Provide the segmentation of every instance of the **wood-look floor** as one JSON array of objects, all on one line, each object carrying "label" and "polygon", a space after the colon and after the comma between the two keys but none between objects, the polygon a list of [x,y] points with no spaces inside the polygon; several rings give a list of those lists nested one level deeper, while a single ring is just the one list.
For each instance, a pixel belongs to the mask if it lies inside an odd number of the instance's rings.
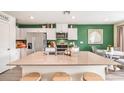
[{"label": "wood-look floor", "polygon": [[[12,69],[11,69],[0,74],[0,81],[19,81],[22,76],[22,71],[21,67],[16,67]],[[121,71],[112,72],[108,72],[110,73],[106,75],[106,80],[109,81],[117,81],[124,80],[124,69],[119,70]]]},{"label": "wood-look floor", "polygon": [[121,69],[121,70],[114,72],[110,72],[110,73],[106,75],[106,80],[109,81],[123,81],[124,79],[124,69]]},{"label": "wood-look floor", "polygon": [[2,73],[0,73],[0,81],[19,81],[22,76],[22,71],[21,67],[16,67],[12,69],[10,69]]}]

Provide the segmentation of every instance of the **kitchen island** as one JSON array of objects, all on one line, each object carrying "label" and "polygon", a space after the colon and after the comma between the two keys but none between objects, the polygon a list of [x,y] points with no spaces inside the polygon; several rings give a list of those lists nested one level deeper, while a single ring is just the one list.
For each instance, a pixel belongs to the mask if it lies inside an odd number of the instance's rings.
[{"label": "kitchen island", "polygon": [[21,66],[22,68],[22,73],[23,75],[30,72],[39,72],[44,74],[44,78],[44,80],[48,80],[48,78],[45,78],[46,77],[49,75],[51,75],[55,72],[66,72],[70,74],[71,76],[75,76],[77,78],[73,78],[73,80],[79,80],[83,72],[93,72],[97,73],[103,77],[105,80],[105,67],[107,67],[109,65],[118,65],[120,64],[111,60],[100,56],[90,52],[86,51],[83,52],[75,53],[74,54],[73,52],[71,56],[61,55],[46,55],[42,52],[37,52],[27,56],[20,60],[13,62],[12,62],[7,65],[12,66]]}]

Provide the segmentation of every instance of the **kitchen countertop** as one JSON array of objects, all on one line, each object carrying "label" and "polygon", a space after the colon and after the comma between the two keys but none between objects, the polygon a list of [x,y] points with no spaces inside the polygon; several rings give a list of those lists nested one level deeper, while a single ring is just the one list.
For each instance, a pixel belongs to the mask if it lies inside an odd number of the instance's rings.
[{"label": "kitchen countertop", "polygon": [[86,51],[82,51],[84,52],[80,52],[76,54],[72,54],[72,56],[60,55],[46,55],[42,53],[44,52],[37,52],[27,56],[20,60],[18,60],[14,62],[11,62],[7,65],[13,66],[17,65],[22,66],[81,66],[85,65],[83,66],[88,65],[118,65],[120,64],[116,62],[106,58],[100,56],[93,53]]}]

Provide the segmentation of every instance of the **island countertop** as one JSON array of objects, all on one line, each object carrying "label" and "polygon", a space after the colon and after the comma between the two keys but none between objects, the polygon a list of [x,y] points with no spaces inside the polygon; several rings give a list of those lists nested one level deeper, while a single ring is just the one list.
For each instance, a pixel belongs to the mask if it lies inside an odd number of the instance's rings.
[{"label": "island countertop", "polygon": [[12,62],[11,62],[7,65],[13,66],[17,65],[22,66],[76,66],[91,65],[118,65],[120,64],[116,62],[106,58],[100,56],[90,52],[86,51],[81,51],[83,52],[80,52],[76,54],[72,54],[72,56],[60,55],[46,55],[42,52],[36,52],[23,58],[23,59]]}]

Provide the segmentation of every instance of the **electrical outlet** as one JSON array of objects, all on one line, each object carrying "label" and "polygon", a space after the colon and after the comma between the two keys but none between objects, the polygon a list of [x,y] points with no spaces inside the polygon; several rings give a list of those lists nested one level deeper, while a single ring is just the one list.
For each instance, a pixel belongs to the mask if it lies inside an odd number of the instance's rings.
[{"label": "electrical outlet", "polygon": [[80,44],[83,44],[85,42],[81,41],[80,40]]}]

